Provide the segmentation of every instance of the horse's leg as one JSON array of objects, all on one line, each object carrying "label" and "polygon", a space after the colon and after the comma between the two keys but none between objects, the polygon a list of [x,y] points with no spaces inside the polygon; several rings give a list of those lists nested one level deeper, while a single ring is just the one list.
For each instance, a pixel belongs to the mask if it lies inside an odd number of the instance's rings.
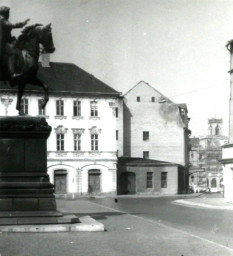
[{"label": "horse's leg", "polygon": [[25,85],[23,82],[20,82],[18,85],[17,100],[16,108],[19,112],[20,114],[21,106],[21,102],[24,91]]},{"label": "horse's leg", "polygon": [[48,94],[48,87],[45,83],[44,85],[44,82],[36,77],[34,78],[30,81],[33,85],[36,85],[42,87],[44,91],[44,96],[43,103],[41,107],[44,108],[45,108],[46,105],[49,99]]}]

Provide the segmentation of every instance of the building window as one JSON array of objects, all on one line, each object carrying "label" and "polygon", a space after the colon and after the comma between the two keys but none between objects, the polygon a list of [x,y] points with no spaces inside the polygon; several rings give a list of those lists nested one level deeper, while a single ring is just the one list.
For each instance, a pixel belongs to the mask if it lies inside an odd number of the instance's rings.
[{"label": "building window", "polygon": [[120,139],[119,138],[119,132],[120,131],[116,130],[116,140]]},{"label": "building window", "polygon": [[21,109],[23,114],[26,115],[28,114],[28,99],[24,98],[23,100],[22,98],[21,105]]},{"label": "building window", "polygon": [[42,105],[44,101],[41,99],[39,100],[38,101],[38,114],[41,115],[46,115],[46,113],[45,108],[42,108]]},{"label": "building window", "polygon": [[217,183],[215,178],[214,177],[211,181],[211,188],[216,188],[217,187]]},{"label": "building window", "polygon": [[64,151],[64,134],[58,134],[56,135],[57,137],[57,151]]},{"label": "building window", "polygon": [[153,102],[155,102],[155,97],[152,97],[151,100]]},{"label": "building window", "polygon": [[137,96],[137,102],[140,102],[140,96]]},{"label": "building window", "polygon": [[149,131],[143,131],[143,138],[144,142],[145,140],[149,140]]},{"label": "building window", "polygon": [[153,186],[153,172],[147,172],[147,186],[146,184],[147,188],[152,188]]},{"label": "building window", "polygon": [[97,151],[98,149],[98,134],[91,134],[91,150],[93,151]]},{"label": "building window", "polygon": [[65,115],[64,114],[64,101],[62,100],[56,100],[56,115],[61,116]]},{"label": "building window", "polygon": [[143,158],[148,159],[149,157],[149,151],[143,151]]},{"label": "building window", "polygon": [[91,116],[93,117],[98,116],[98,106],[96,101],[91,101],[90,105],[91,109]]},{"label": "building window", "polygon": [[167,188],[167,172],[162,172],[161,175],[161,188]]},{"label": "building window", "polygon": [[81,149],[81,134],[74,134],[74,151],[80,151]]},{"label": "building window", "polygon": [[116,106],[115,111],[116,118],[118,118],[118,108]]},{"label": "building window", "polygon": [[81,101],[80,101],[77,100],[73,102],[73,116],[81,116]]},{"label": "building window", "polygon": [[220,128],[218,124],[215,129],[215,135],[220,135]]}]

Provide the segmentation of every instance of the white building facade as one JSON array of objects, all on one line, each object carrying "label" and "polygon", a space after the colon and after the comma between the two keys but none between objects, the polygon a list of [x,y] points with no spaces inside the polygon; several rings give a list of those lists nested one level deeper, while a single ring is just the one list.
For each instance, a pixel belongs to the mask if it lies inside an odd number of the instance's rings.
[{"label": "white building facade", "polygon": [[223,165],[223,177],[224,193],[224,197],[226,201],[233,202],[233,40],[230,40],[227,45],[227,49],[229,50],[230,56],[230,72],[229,70],[230,78],[230,89],[229,110],[229,139],[228,144],[224,145],[222,148],[222,158],[221,162]]},{"label": "white building facade", "polygon": [[[55,194],[75,197],[76,195],[95,194],[116,194],[116,188],[117,148],[117,143],[121,143],[122,134],[118,131],[121,121],[118,119],[122,117],[118,110],[122,108],[120,94],[98,80],[92,77],[91,82],[84,92],[85,87],[80,86],[79,81],[75,84],[76,80],[71,78],[72,88],[68,88],[64,85],[63,91],[53,89],[56,84],[51,84],[51,93],[45,110],[41,110],[40,103],[42,96],[41,92],[26,92],[22,101],[22,106],[26,115],[33,116],[44,116],[52,129],[50,136],[47,142],[47,164],[50,180],[55,186]],[[0,94],[0,115],[18,115],[15,109],[16,101],[16,93],[10,89],[5,89]],[[54,70],[46,70],[46,72],[54,72]],[[49,81],[47,86],[50,88]],[[89,75],[85,72],[85,76]]]}]

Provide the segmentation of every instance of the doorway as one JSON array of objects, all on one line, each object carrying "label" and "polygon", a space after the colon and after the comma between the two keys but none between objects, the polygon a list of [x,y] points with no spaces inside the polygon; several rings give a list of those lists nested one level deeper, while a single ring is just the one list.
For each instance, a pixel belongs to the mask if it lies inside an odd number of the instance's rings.
[{"label": "doorway", "polygon": [[54,173],[54,182],[55,190],[55,194],[66,194],[67,192],[67,171],[65,170],[56,170]]},{"label": "doorway", "polygon": [[121,180],[120,178],[121,186],[121,190],[122,194],[136,194],[136,177],[135,173],[131,172],[125,172],[121,174]]},{"label": "doorway", "polygon": [[95,193],[93,194],[99,193],[101,192],[100,183],[100,177],[101,175],[100,170],[97,169],[93,169],[88,171],[88,193],[90,194]]}]

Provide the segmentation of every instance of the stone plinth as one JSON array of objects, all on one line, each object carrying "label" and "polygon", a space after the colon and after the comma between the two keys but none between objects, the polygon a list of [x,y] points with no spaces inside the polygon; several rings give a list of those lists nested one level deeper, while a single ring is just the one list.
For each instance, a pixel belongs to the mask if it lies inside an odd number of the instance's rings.
[{"label": "stone plinth", "polygon": [[0,117],[0,225],[15,224],[29,224],[58,223],[71,223],[77,217],[68,218],[64,218],[62,214],[56,210],[56,203],[54,193],[54,186],[50,183],[47,171],[47,139],[50,135],[51,129],[44,118],[38,117],[19,116],[15,117]]}]

